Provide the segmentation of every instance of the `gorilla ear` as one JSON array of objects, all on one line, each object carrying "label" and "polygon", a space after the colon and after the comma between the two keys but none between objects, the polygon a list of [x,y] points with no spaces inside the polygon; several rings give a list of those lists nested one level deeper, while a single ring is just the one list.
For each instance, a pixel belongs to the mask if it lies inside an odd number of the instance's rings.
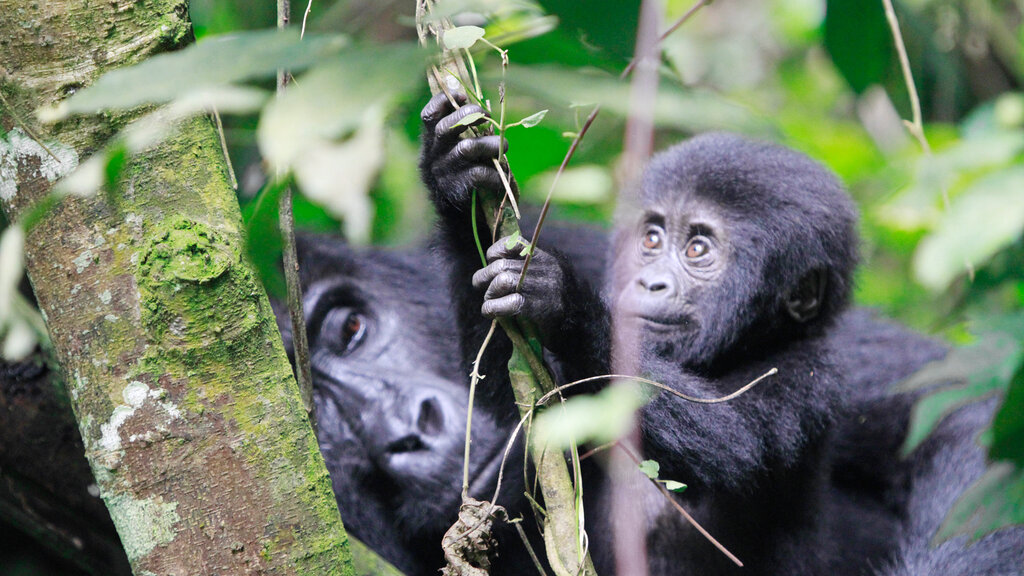
[{"label": "gorilla ear", "polygon": [[790,294],[786,301],[786,309],[790,316],[797,321],[802,323],[810,320],[817,316],[824,301],[827,275],[824,269],[817,269],[809,272],[800,280],[797,286]]}]

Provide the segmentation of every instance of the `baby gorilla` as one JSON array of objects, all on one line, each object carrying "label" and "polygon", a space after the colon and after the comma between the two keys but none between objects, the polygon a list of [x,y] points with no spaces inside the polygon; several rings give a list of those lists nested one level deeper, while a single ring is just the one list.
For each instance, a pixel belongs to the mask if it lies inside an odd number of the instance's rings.
[{"label": "baby gorilla", "polygon": [[[616,368],[654,379],[689,396],[716,397],[731,393],[776,367],[779,373],[731,402],[712,405],[694,404],[664,392],[641,410],[644,456],[660,462],[662,476],[687,482],[691,488],[679,498],[697,518],[746,564],[745,574],[858,574],[883,559],[896,520],[888,528],[844,522],[840,503],[830,503],[825,445],[843,400],[843,382],[831,357],[826,331],[847,302],[857,248],[855,208],[835,178],[819,165],[792,150],[717,133],[693,139],[658,155],[646,170],[640,190],[641,212],[635,220],[617,227],[606,285],[608,304],[591,291],[579,290],[571,268],[554,265],[532,267],[522,290],[514,292],[522,260],[500,240],[489,250],[490,264],[474,275],[475,296],[457,302],[492,315],[523,315],[541,327],[543,340],[572,378],[609,373],[613,357]],[[469,218],[468,197],[471,188],[501,190],[497,176],[484,159],[495,157],[499,143],[493,138],[458,140],[460,119],[481,109],[471,104],[456,110],[437,97],[425,109],[424,175],[442,218],[443,246],[454,265],[453,287],[473,269],[473,243],[464,241]],[[652,573],[736,574],[740,571],[676,516],[653,511],[649,517],[649,557]]]}]

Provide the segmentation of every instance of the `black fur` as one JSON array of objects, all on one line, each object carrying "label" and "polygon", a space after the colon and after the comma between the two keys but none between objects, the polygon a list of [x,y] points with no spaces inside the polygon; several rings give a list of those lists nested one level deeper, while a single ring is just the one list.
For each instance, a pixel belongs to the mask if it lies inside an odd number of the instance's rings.
[{"label": "black fur", "polygon": [[[705,525],[746,562],[745,574],[864,573],[894,560],[896,533],[905,529],[913,482],[899,482],[901,472],[861,474],[874,485],[853,482],[860,457],[872,458],[900,470],[895,448],[901,443],[909,400],[892,401],[881,419],[899,431],[876,436],[883,448],[863,451],[855,438],[834,440],[857,411],[887,406],[875,389],[852,392],[830,333],[836,317],[847,304],[857,251],[855,209],[840,185],[826,169],[792,150],[721,134],[701,136],[658,155],[647,169],[640,190],[642,214],[617,228],[605,302],[590,291],[577,289],[573,270],[546,262],[535,270],[534,285],[516,291],[512,279],[521,268],[520,258],[497,242],[488,252],[490,264],[474,276],[475,291],[464,284],[478,266],[469,229],[468,195],[471,188],[500,190],[496,173],[485,161],[497,155],[498,143],[493,139],[457,140],[464,128],[454,124],[479,107],[465,106],[456,112],[439,96],[424,108],[424,151],[420,165],[441,218],[441,245],[452,274],[465,362],[486,324],[477,311],[493,316],[524,314],[544,330],[543,339],[573,377],[625,371],[651,377],[689,395],[715,397],[734,391],[772,368],[779,374],[726,405],[694,405],[664,392],[642,410],[641,425],[645,454],[661,463],[662,476],[682,480],[692,486],[681,499]],[[652,573],[738,573],[737,569],[675,517],[654,511],[649,541]],[[869,368],[861,380],[874,380]]]}]

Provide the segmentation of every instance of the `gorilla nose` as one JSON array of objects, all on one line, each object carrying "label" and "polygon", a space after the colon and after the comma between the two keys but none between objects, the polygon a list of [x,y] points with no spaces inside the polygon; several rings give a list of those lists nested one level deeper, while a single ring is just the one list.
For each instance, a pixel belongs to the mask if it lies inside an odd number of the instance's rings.
[{"label": "gorilla nose", "polygon": [[461,433],[453,427],[455,406],[443,395],[429,389],[401,395],[376,410],[368,430],[368,446],[373,460],[383,469],[396,474],[410,473],[430,464],[434,458],[446,455],[455,440],[461,440]]},{"label": "gorilla nose", "polygon": [[653,295],[665,297],[673,295],[674,284],[670,276],[663,273],[649,273],[639,275],[637,280],[639,285],[643,290]]}]

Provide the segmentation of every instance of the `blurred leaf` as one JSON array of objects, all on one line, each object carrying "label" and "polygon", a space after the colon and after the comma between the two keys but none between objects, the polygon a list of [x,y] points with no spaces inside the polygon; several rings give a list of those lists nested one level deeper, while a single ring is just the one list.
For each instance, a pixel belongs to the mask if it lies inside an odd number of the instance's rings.
[{"label": "blurred leaf", "polygon": [[343,221],[347,238],[354,243],[366,244],[370,239],[373,207],[369,197],[369,193],[383,163],[385,154],[383,114],[378,106],[371,106],[363,120],[352,136],[341,142],[322,140],[311,140],[304,154],[296,158],[292,168],[297,182],[308,199],[325,208],[329,214]]},{"label": "blurred leaf", "polygon": [[658,477],[660,470],[660,465],[657,461],[651,460],[643,460],[638,466],[641,472],[645,474],[648,478],[656,480]]},{"label": "blurred leaf", "polygon": [[[895,228],[910,230],[938,225],[943,217],[942,204],[943,190],[952,197],[958,183],[966,178],[967,184],[971,183],[970,177],[1004,166],[1010,166],[1024,150],[1024,132],[1004,132],[1000,131],[965,139],[953,146],[934,155],[921,157],[918,163],[912,183],[888,202],[879,207],[878,214],[882,221]],[[968,192],[959,192],[959,196]]]},{"label": "blurred leaf", "polygon": [[[610,167],[596,165],[586,165],[566,169],[559,179],[553,195],[553,201],[562,203],[597,204],[608,202],[614,198],[615,186]],[[542,201],[554,180],[557,170],[551,170],[539,176],[530,190],[538,192],[529,196],[535,200]]]},{"label": "blurred leaf", "polygon": [[282,299],[286,297],[286,284],[279,265],[283,251],[283,242],[279,225],[279,205],[281,196],[291,183],[286,179],[271,179],[254,200],[247,205],[243,211],[243,219],[245,226],[245,242],[246,254],[258,273],[266,290],[270,296]]},{"label": "blurred leaf", "polygon": [[902,450],[905,455],[918,447],[944,417],[960,406],[982,399],[1005,389],[1018,366],[1024,359],[1024,349],[1021,345],[1021,328],[1024,324],[1024,316],[1018,314],[1007,318],[999,325],[991,325],[986,328],[992,331],[982,335],[974,346],[952,349],[944,359],[929,364],[907,380],[895,387],[896,393],[932,387],[940,388],[919,399],[912,410],[910,427]]},{"label": "blurred leaf", "polygon": [[479,39],[483,38],[485,34],[485,30],[477,26],[461,26],[443,31],[443,42],[446,48],[452,50],[467,49],[473,46]]},{"label": "blurred leaf", "polygon": [[833,62],[855,92],[862,93],[873,84],[883,84],[893,58],[892,37],[885,18],[882,3],[876,0],[828,0],[824,28],[824,45],[831,56]]},{"label": "blurred leaf", "polygon": [[553,449],[566,449],[575,443],[592,442],[596,444],[604,444],[617,439],[627,432],[633,421],[633,416],[636,410],[645,403],[647,398],[638,386],[631,384],[617,384],[608,387],[596,394],[575,396],[559,405],[552,406],[543,411],[536,419],[535,429],[535,444],[549,446]]},{"label": "blurred leaf", "polygon": [[914,275],[923,285],[935,291],[943,291],[966,267],[966,263],[979,264],[984,263],[999,250],[1017,240],[1024,230],[1024,166],[1017,166],[990,175],[975,182],[954,199],[935,231],[924,238],[918,246],[914,259]]},{"label": "blurred leaf", "polygon": [[389,45],[352,48],[324,62],[297,80],[295,84],[264,108],[257,131],[258,145],[269,163],[286,170],[312,147],[320,146],[320,142],[339,140],[355,131],[374,107],[386,113],[398,95],[421,84],[424,67],[423,53],[415,45]]},{"label": "blurred leaf", "polygon": [[970,540],[976,540],[1000,528],[1015,524],[1024,524],[1024,469],[1005,461],[992,464],[980,479],[960,496],[935,536],[935,540],[940,542],[959,535],[968,535]]},{"label": "blurred leaf", "polygon": [[592,0],[585,2],[574,0],[539,0],[539,4],[550,14],[557,16],[560,22],[560,28],[587,46],[596,48],[607,53],[606,57],[621,61],[623,67],[633,55],[640,5],[640,0]]},{"label": "blurred leaf", "polygon": [[989,459],[994,460],[1010,460],[1019,468],[1024,468],[1024,361],[1018,365],[1017,370],[1011,381],[1002,405],[995,416],[992,425],[992,441],[989,447]]},{"label": "blurred leaf", "polygon": [[346,37],[331,35],[308,35],[300,41],[297,29],[281,31],[273,29],[210,38],[181,50],[154,56],[137,65],[114,70],[104,75],[92,85],[76,93],[58,106],[55,119],[78,113],[91,114],[102,110],[127,109],[146,104],[165,103],[208,88],[257,79],[275,77],[277,69],[302,70],[340,51],[347,43]]},{"label": "blurred leaf", "polygon": [[[625,117],[630,114],[630,88],[628,84],[606,74],[591,70],[581,70],[551,66],[522,67],[513,65],[508,76],[509,90],[530,94],[563,108],[572,105],[601,105],[605,111]],[[664,83],[660,86],[654,112],[655,123],[660,127],[674,128],[694,132],[725,129],[747,133],[767,133],[769,123],[754,116],[750,111],[729,101],[721,94],[684,89],[675,84]]]},{"label": "blurred leaf", "polygon": [[24,271],[24,229],[18,225],[10,225],[5,229],[0,237],[0,327],[6,324],[11,315],[15,296]]},{"label": "blurred leaf", "polygon": [[22,318],[16,317],[8,324],[6,333],[3,340],[2,351],[2,355],[5,360],[11,362],[17,362],[27,359],[33,352],[38,342],[36,334],[29,325]]}]

